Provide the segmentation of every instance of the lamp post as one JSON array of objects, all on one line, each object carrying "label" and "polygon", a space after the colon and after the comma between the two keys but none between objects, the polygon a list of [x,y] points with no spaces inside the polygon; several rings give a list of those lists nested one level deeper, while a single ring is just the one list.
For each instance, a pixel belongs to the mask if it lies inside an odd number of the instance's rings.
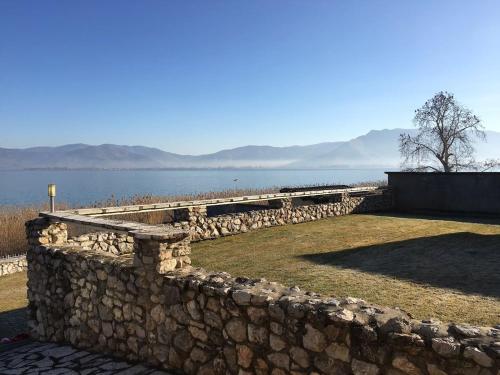
[{"label": "lamp post", "polygon": [[54,184],[49,184],[48,187],[48,192],[50,208],[50,212],[55,212],[55,203],[56,189],[56,185]]}]

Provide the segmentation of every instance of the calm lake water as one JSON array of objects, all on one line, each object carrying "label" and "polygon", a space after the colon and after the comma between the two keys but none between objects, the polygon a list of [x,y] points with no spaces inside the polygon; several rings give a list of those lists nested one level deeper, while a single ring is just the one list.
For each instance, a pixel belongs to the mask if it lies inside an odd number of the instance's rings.
[{"label": "calm lake water", "polygon": [[116,199],[138,194],[170,195],[190,194],[240,188],[262,188],[280,186],[292,186],[314,184],[345,184],[386,179],[385,171],[380,169],[360,170],[337,170],[199,170],[95,171],[0,171],[0,205],[26,205],[47,202],[47,184],[52,183],[57,184],[57,201],[78,205],[82,205],[109,198],[113,195]]}]

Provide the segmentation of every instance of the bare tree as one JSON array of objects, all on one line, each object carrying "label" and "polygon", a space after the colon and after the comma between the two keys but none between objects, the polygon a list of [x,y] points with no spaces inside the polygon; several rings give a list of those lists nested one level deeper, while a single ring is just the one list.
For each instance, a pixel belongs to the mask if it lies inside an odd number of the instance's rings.
[{"label": "bare tree", "polygon": [[489,159],[477,165],[476,169],[481,171],[484,172],[492,169],[496,169],[499,168],[500,164],[500,160],[498,159]]},{"label": "bare tree", "polygon": [[[468,109],[456,102],[453,94],[446,92],[439,92],[430,99],[419,109],[415,111],[414,123],[418,130],[416,135],[400,134],[400,153],[404,159],[403,164],[408,170],[439,171],[450,172],[471,169],[480,169],[474,159],[474,151],[473,143],[475,139],[485,140],[486,136],[479,118]],[[489,169],[493,167],[489,163],[486,167]]]}]

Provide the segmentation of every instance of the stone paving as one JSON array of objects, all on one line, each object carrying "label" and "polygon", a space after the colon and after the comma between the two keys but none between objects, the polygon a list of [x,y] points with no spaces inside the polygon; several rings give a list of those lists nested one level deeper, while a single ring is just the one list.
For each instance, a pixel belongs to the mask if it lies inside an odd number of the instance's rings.
[{"label": "stone paving", "polygon": [[145,374],[156,375],[172,375],[172,373],[159,370],[139,364],[134,364],[103,355],[75,349],[70,346],[60,345],[50,343],[28,342],[25,344],[19,345],[0,351],[0,374],[5,375],[37,374],[58,375],[106,375],[110,374],[123,375],[141,375]]}]

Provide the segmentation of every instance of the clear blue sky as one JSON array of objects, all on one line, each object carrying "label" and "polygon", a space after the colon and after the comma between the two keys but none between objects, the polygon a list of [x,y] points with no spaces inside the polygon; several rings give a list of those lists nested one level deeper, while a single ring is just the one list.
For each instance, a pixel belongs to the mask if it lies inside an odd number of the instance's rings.
[{"label": "clear blue sky", "polygon": [[206,1],[18,1],[0,0],[0,147],[22,147],[83,142],[93,144],[107,143],[147,145],[182,153],[201,153],[248,144],[290,145],[349,139],[373,129],[412,126],[413,111],[438,90],[448,90],[482,118],[487,128],[500,131],[500,1],[371,1]]}]

